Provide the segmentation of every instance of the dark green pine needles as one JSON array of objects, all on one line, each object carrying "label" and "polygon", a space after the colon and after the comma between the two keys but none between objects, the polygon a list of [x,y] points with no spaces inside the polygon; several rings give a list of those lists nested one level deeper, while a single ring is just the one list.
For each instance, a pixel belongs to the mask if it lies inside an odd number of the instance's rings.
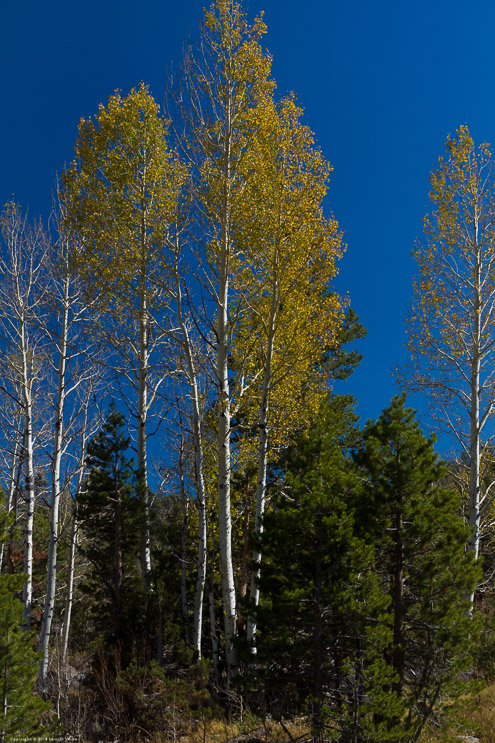
[{"label": "dark green pine needles", "polygon": [[447,693],[454,696],[462,687],[460,672],[471,667],[470,651],[479,629],[470,615],[469,597],[479,572],[465,550],[469,534],[461,515],[458,496],[442,484],[447,471],[434,452],[434,439],[425,437],[401,396],[394,399],[377,422],[369,422],[362,434],[358,432],[351,398],[331,396],[306,438],[302,437],[287,457],[283,487],[266,519],[262,603],[259,613],[260,651],[267,688],[285,690],[280,703],[288,712],[305,698],[312,713],[314,739],[331,730],[345,740],[375,742],[416,740],[423,725]]}]

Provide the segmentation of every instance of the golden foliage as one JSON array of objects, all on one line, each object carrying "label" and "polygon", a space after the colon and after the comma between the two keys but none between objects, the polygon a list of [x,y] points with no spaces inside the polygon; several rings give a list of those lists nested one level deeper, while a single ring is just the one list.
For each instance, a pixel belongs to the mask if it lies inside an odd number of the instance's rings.
[{"label": "golden foliage", "polygon": [[476,148],[466,126],[461,126],[454,137],[447,138],[445,157],[440,157],[436,169],[432,172],[430,196],[434,211],[424,218],[424,240],[418,242],[413,253],[418,269],[413,289],[413,306],[408,322],[409,348],[413,357],[426,374],[426,383],[431,384],[436,374],[443,375],[446,383],[450,378],[462,381],[464,368],[467,382],[477,357],[483,366],[484,355],[494,330],[493,304],[495,299],[495,196],[493,184],[491,153],[488,145],[484,144]]},{"label": "golden foliage", "polygon": [[118,91],[110,97],[107,107],[101,104],[97,116],[80,122],[76,150],[76,159],[64,173],[62,194],[67,210],[69,226],[79,234],[82,247],[75,259],[88,287],[95,296],[99,294],[117,316],[123,312],[127,316],[144,291],[150,304],[155,300],[155,286],[145,280],[149,272],[166,273],[169,257],[164,249],[176,214],[179,194],[187,176],[186,170],[174,152],[168,150],[166,125],[159,115],[159,106],[142,83],[137,91],[133,89],[124,99]]}]

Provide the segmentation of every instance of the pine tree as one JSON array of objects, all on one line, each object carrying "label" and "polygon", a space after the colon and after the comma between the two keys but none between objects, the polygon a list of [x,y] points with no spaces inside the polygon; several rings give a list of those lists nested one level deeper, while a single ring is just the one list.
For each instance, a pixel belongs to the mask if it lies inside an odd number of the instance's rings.
[{"label": "pine tree", "polygon": [[380,579],[384,595],[390,596],[391,608],[385,622],[393,638],[385,654],[387,665],[393,670],[394,680],[391,688],[404,703],[405,716],[386,715],[387,728],[392,740],[415,740],[442,693],[460,691],[459,673],[471,665],[470,653],[477,635],[477,623],[470,619],[470,596],[478,574],[472,553],[466,554],[470,532],[460,515],[459,495],[441,485],[447,469],[434,452],[434,437],[426,438],[420,429],[413,410],[404,406],[404,397],[396,397],[376,422],[369,422],[363,434],[363,446],[354,454],[361,471],[361,518],[375,547],[375,570]]},{"label": "pine tree", "polygon": [[[123,432],[124,418],[112,403],[105,425],[88,445],[86,486],[78,496],[77,502],[83,551],[91,566],[83,588],[92,599],[91,613],[96,622],[96,627],[108,645],[129,652],[132,641],[132,633],[127,620],[137,605],[136,598],[141,595],[137,573],[139,557],[140,512],[132,463],[126,456],[131,441]],[[137,621],[139,615],[132,620]]]},{"label": "pine tree", "polygon": [[265,519],[266,526],[264,544],[266,563],[261,579],[261,602],[258,618],[260,629],[259,655],[261,676],[272,693],[275,688],[290,708],[277,710],[281,713],[293,712],[307,706],[311,712],[313,741],[337,732],[342,740],[374,740],[358,736],[371,734],[374,711],[399,710],[397,695],[383,690],[394,677],[382,658],[391,640],[390,630],[380,619],[388,613],[390,600],[380,589],[378,578],[373,570],[374,546],[358,529],[353,493],[357,485],[349,450],[358,436],[352,398],[333,396],[323,405],[307,437],[301,437],[288,456],[283,490]]},{"label": "pine tree", "polygon": [[[0,717],[0,741],[7,741],[11,736],[41,732],[40,717],[50,706],[49,702],[45,702],[38,696],[33,694],[39,666],[39,658],[34,648],[34,639],[30,632],[22,630],[23,604],[16,596],[22,589],[25,579],[24,575],[2,574],[0,578],[0,696],[1,700]],[[6,524],[5,514],[1,514],[0,531],[4,532]]]},{"label": "pine tree", "polygon": [[286,459],[282,490],[265,518],[265,574],[261,576],[262,600],[257,616],[260,628],[260,675],[272,693],[275,688],[291,709],[310,708],[313,740],[338,732],[339,740],[373,743],[415,740],[443,694],[457,694],[463,687],[459,675],[471,665],[470,653],[477,638],[477,623],[469,616],[469,596],[477,576],[472,553],[465,554],[470,533],[459,514],[459,497],[441,484],[446,470],[434,451],[433,440],[425,437],[401,398],[396,398],[376,423],[370,422],[360,440],[349,398],[330,397],[305,438],[301,437]]}]

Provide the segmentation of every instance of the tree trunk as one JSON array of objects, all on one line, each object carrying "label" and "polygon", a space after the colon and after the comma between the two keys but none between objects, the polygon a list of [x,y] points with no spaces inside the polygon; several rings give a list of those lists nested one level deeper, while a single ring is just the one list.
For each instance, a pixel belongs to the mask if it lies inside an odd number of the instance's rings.
[{"label": "tree trunk", "polygon": [[478,231],[477,216],[475,212],[474,221],[474,234],[475,248],[474,295],[473,340],[470,393],[470,461],[469,484],[469,522],[472,532],[468,548],[474,552],[475,558],[479,556],[480,525],[480,414],[479,410],[480,402],[480,361],[481,333],[481,284],[480,251],[478,243]]},{"label": "tree trunk", "polygon": [[53,459],[52,466],[52,497],[50,513],[50,527],[47,574],[47,585],[40,636],[40,643],[39,648],[42,655],[40,666],[39,685],[44,689],[48,668],[50,635],[55,603],[57,571],[57,551],[59,535],[59,507],[61,491],[60,472],[61,468],[66,376],[67,360],[67,342],[69,311],[69,295],[70,287],[68,265],[64,266],[66,271],[64,283],[63,312],[60,343],[55,421]]},{"label": "tree trunk", "polygon": [[232,85],[230,79],[226,83],[227,95],[225,109],[225,134],[223,158],[223,194],[220,217],[221,223],[221,249],[219,269],[219,285],[217,307],[217,370],[218,398],[218,499],[219,521],[219,545],[224,616],[226,656],[228,682],[235,673],[237,665],[237,657],[234,641],[236,634],[236,601],[232,554],[232,534],[230,497],[231,483],[231,407],[228,360],[229,348],[228,307],[229,299],[229,277],[231,242],[230,228],[231,216],[231,187]]},{"label": "tree trunk", "polygon": [[73,513],[73,521],[71,533],[71,540],[70,547],[67,585],[64,617],[62,633],[61,664],[62,668],[65,667],[70,629],[73,600],[73,593],[75,569],[75,562],[77,539],[78,530],[77,511]]},{"label": "tree trunk", "polygon": [[183,460],[184,452],[184,440],[181,432],[181,440],[178,467],[179,465],[179,482],[183,520],[182,527],[181,550],[181,609],[185,633],[186,642],[190,643],[190,635],[188,623],[187,584],[187,555],[188,533],[188,513],[189,505],[184,480],[184,464]]},{"label": "tree trunk", "polygon": [[236,633],[236,602],[232,555],[232,536],[230,490],[231,465],[230,434],[230,397],[228,371],[228,335],[227,320],[228,278],[226,274],[225,258],[222,268],[220,299],[218,310],[219,315],[217,328],[218,344],[217,376],[218,382],[218,493],[219,527],[219,544],[221,571],[222,593],[224,612],[226,655],[229,679],[234,672],[237,662],[234,641]]},{"label": "tree trunk", "polygon": [[24,420],[24,435],[23,444],[24,448],[25,488],[24,495],[26,511],[25,516],[24,543],[24,572],[27,576],[23,591],[24,614],[23,619],[23,628],[28,631],[30,627],[32,600],[33,537],[33,532],[35,497],[34,459],[33,448],[32,403],[30,365],[28,357],[29,353],[26,343],[24,320],[22,317],[19,334],[21,339],[22,377],[23,410]]},{"label": "tree trunk", "polygon": [[[255,612],[258,605],[260,592],[259,585],[261,570],[261,541],[263,530],[263,520],[266,496],[266,481],[268,438],[268,415],[272,373],[272,366],[275,332],[275,325],[279,300],[276,281],[274,282],[271,305],[266,358],[258,427],[259,433],[258,474],[256,497],[255,530],[255,546],[252,557],[254,566],[252,576],[250,596],[251,604]],[[251,614],[248,618],[248,626],[247,635],[251,653],[256,656],[256,618]]]},{"label": "tree trunk", "polygon": [[78,532],[77,496],[80,492],[84,478],[84,466],[86,451],[88,416],[88,405],[89,401],[87,398],[84,410],[84,415],[81,442],[80,457],[74,504],[73,525],[72,523],[70,554],[69,559],[69,573],[67,587],[64,620],[62,638],[62,666],[64,666],[67,652],[73,602],[73,592],[75,568],[75,562]]},{"label": "tree trunk", "polygon": [[184,320],[181,289],[177,262],[178,256],[178,246],[176,246],[174,269],[176,289],[176,308],[181,337],[181,343],[186,357],[191,400],[192,425],[194,446],[195,476],[197,502],[199,515],[198,532],[198,552],[193,624],[193,644],[197,651],[199,661],[202,656],[202,637],[203,603],[206,579],[207,557],[207,534],[206,501],[203,467],[203,449],[198,381],[188,328]]},{"label": "tree trunk", "polygon": [[149,588],[151,569],[150,516],[150,509],[148,485],[147,448],[147,417],[148,407],[147,403],[148,383],[149,345],[149,324],[146,288],[145,239],[145,226],[143,226],[143,248],[142,267],[140,283],[140,310],[139,325],[140,329],[139,346],[139,377],[138,400],[138,429],[137,433],[138,445],[138,479],[143,508],[143,525],[141,533],[141,572],[143,589],[146,593]]}]

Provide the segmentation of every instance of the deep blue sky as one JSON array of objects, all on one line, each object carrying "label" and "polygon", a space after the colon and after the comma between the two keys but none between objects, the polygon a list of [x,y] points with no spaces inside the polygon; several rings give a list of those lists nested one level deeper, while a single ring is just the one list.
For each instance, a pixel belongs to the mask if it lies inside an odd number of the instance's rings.
[{"label": "deep blue sky", "polygon": [[[458,0],[386,0],[345,2],[328,0],[250,0],[244,4],[251,17],[263,9],[268,28],[265,44],[274,57],[273,72],[281,94],[293,89],[322,150],[335,168],[327,201],[345,232],[348,250],[340,266],[338,290],[349,292],[353,306],[368,329],[368,339],[361,344],[364,363],[345,388],[358,396],[362,418],[378,416],[396,390],[389,370],[406,358],[403,320],[409,303],[414,265],[409,255],[428,205],[428,176],[443,148],[447,134],[466,122],[476,142],[494,140],[495,104],[492,68],[495,2],[478,0],[469,8]],[[62,0],[20,0],[16,3],[2,3],[0,14],[0,61],[2,72],[0,132],[0,204],[14,197],[34,215],[48,215],[56,172],[72,159],[79,117],[92,115],[117,87],[125,94],[142,80],[150,84],[154,96],[162,102],[169,64],[179,65],[183,39],[196,38],[205,0],[142,0],[139,4],[125,0]]]}]

